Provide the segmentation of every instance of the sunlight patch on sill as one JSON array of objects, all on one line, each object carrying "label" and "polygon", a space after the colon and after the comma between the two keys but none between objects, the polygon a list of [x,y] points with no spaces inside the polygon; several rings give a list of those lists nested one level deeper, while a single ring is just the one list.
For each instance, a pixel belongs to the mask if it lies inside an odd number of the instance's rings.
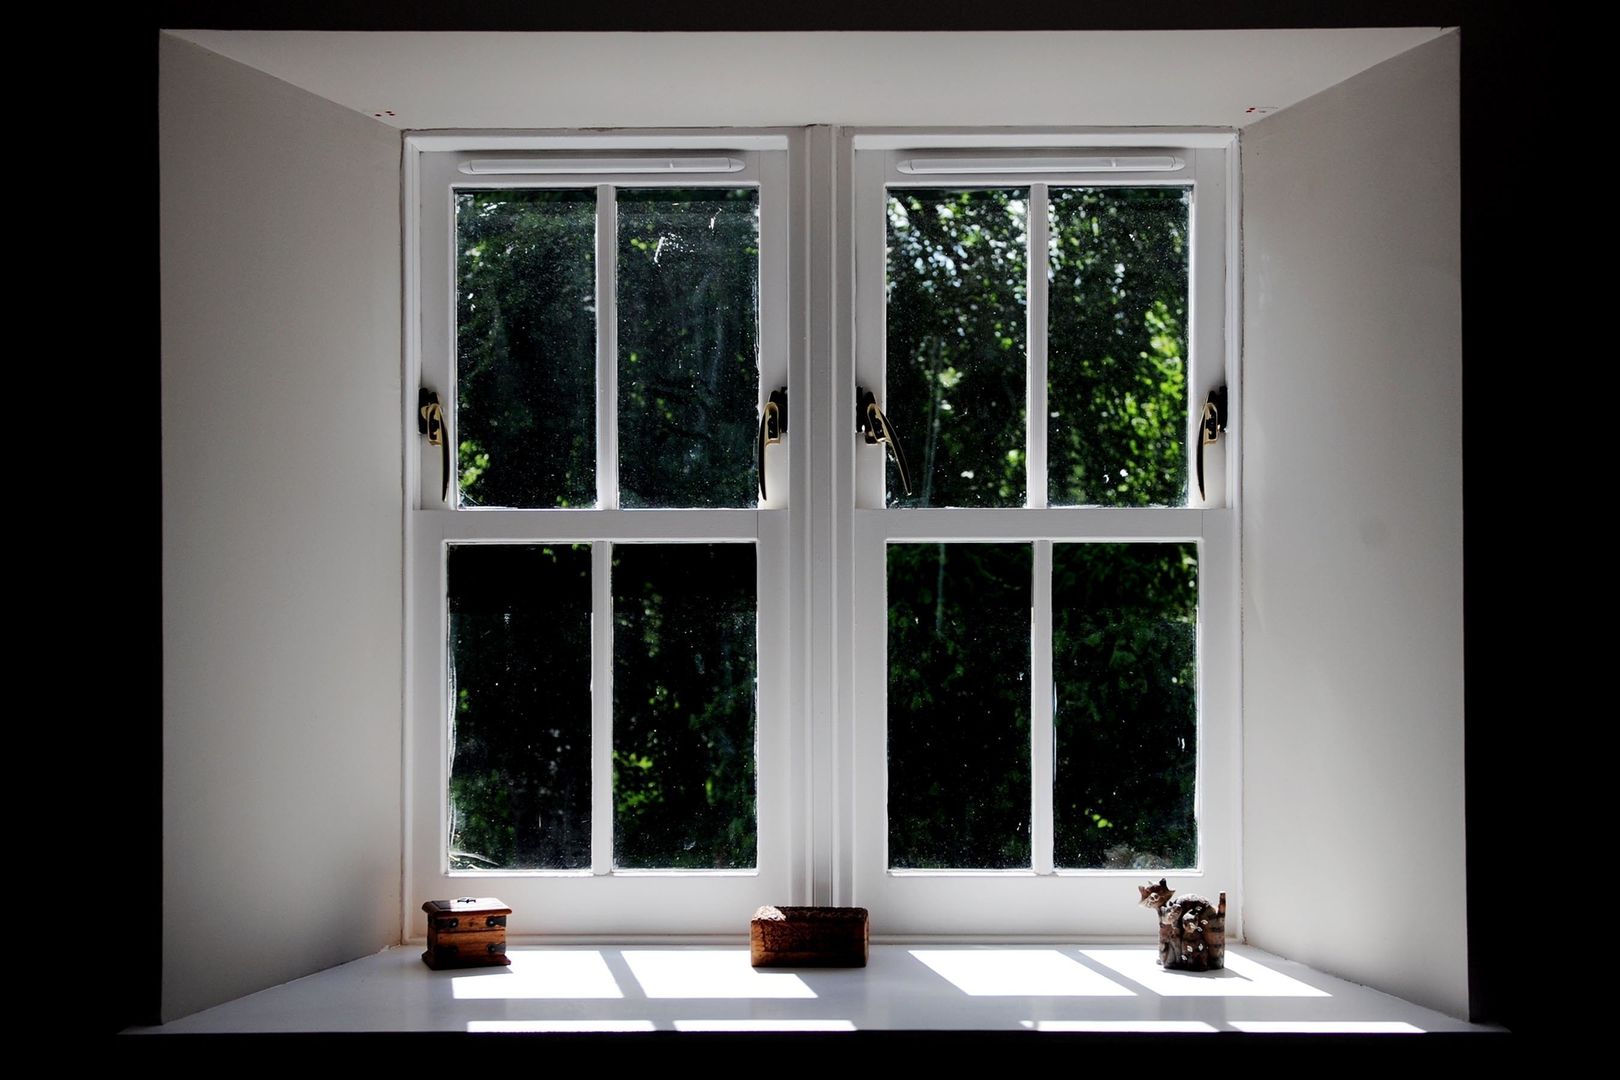
[{"label": "sunlight patch on sill", "polygon": [[1060,997],[1132,997],[1133,992],[1056,949],[1025,949],[963,948],[959,949],[912,949],[909,954],[969,996]]},{"label": "sunlight patch on sill", "polygon": [[707,998],[720,999],[794,998],[816,998],[816,993],[798,976],[789,972],[762,971],[752,968],[748,949],[711,950],[688,948],[656,950],[623,950],[621,954],[647,997],[655,999]]},{"label": "sunlight patch on sill", "polygon": [[1246,1021],[1234,1020],[1229,1022],[1233,1028],[1246,1033],[1296,1034],[1424,1034],[1424,1029],[1405,1021],[1340,1021],[1318,1020],[1268,1021]]},{"label": "sunlight patch on sill", "polygon": [[538,999],[620,999],[625,996],[600,952],[595,950],[510,951],[511,965],[503,967],[478,969],[473,973],[454,976],[451,980],[452,995],[459,1000]]},{"label": "sunlight patch on sill", "polygon": [[526,1020],[472,1020],[467,1022],[466,1031],[473,1033],[539,1033],[648,1032],[656,1030],[656,1025],[650,1020],[623,1019],[605,1020],[530,1019]]},{"label": "sunlight patch on sill", "polygon": [[677,1031],[696,1032],[851,1032],[858,1030],[852,1020],[844,1019],[781,1019],[749,1018],[745,1019],[700,1019],[676,1020],[672,1023]]},{"label": "sunlight patch on sill", "polygon": [[1081,949],[1083,955],[1156,994],[1168,997],[1331,997],[1329,993],[1264,966],[1248,958],[1227,950],[1224,970],[1204,972],[1166,971],[1158,966],[1156,949]]},{"label": "sunlight patch on sill", "polygon": [[1043,1032],[1103,1032],[1164,1033],[1215,1033],[1219,1030],[1208,1022],[1196,1020],[1118,1019],[1114,1020],[1026,1020],[1020,1022],[1024,1027]]}]

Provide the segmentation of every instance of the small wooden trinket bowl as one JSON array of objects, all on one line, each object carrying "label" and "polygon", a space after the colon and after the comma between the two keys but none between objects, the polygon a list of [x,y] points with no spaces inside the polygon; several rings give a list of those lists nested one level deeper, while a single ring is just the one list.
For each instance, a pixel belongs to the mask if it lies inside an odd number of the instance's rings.
[{"label": "small wooden trinket bowl", "polygon": [[754,913],[750,926],[751,962],[754,967],[791,966],[861,967],[867,966],[869,949],[869,919],[867,909],[854,907],[834,907],[762,906]]},{"label": "small wooden trinket bowl", "polygon": [[496,897],[465,897],[453,900],[430,900],[422,905],[428,920],[428,948],[422,955],[424,962],[434,970],[505,965],[510,963],[506,951],[506,923],[512,910]]}]

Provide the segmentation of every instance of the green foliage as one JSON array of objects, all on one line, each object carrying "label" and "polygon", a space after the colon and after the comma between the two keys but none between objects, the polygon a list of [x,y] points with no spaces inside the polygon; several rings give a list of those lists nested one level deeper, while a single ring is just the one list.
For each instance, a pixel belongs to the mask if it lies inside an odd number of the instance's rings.
[{"label": "green foliage", "polygon": [[1188,424],[1186,350],[1189,201],[1187,188],[1053,188],[1050,194],[1052,249],[1049,297],[1049,492],[1052,505],[1182,505],[1187,499]]},{"label": "green foliage", "polygon": [[450,849],[454,868],[573,868],[590,866],[590,546],[453,545],[448,554],[451,676],[454,706],[450,719]]},{"label": "green foliage", "polygon": [[755,764],[755,551],[752,544],[615,545],[614,741],[615,865],[644,868],[742,868],[756,865]]},{"label": "green foliage", "polygon": [[618,193],[618,303],[620,470],[621,504],[627,507],[748,507],[756,504],[753,440],[757,420],[758,190],[652,190],[623,190]]},{"label": "green foliage", "polygon": [[[894,544],[888,550],[890,853],[896,867],[1028,867],[1030,858],[1029,665],[1030,544]],[[752,545],[615,545],[613,826],[618,866],[706,868],[755,866],[755,565]],[[1196,548],[1188,544],[1055,544],[1056,860],[1066,867],[1185,866],[1196,862]],[[450,844],[460,867],[590,866],[590,563],[588,547],[462,544],[449,555],[453,678]],[[1187,193],[1184,189],[1054,188],[1050,194],[1049,495],[1055,505],[1182,505],[1187,494]],[[595,191],[468,192],[457,197],[458,468],[463,503],[492,506],[595,505]],[[742,189],[620,193],[618,336],[622,498],[628,506],[753,506],[757,373],[757,194]],[[918,473],[919,491],[894,506],[1023,506],[1026,500],[1026,190],[902,190],[888,202],[888,407]]]},{"label": "green foliage", "polygon": [[1030,647],[1031,547],[1027,544],[892,544],[887,553],[889,592],[889,854],[891,866],[912,868],[1027,867],[1030,863]]},{"label": "green foliage", "polygon": [[[1176,867],[1196,864],[1196,550],[1192,544],[1055,544],[1053,667],[1056,699],[1055,856],[1064,867]],[[890,857],[895,866],[1029,866],[1028,723],[1029,703],[1028,545],[912,544],[889,546]],[[1050,193],[1049,334],[1049,495],[1054,505],[1181,505],[1186,500],[1188,419],[1186,367],[1189,196],[1183,188],[1053,188]],[[891,486],[891,506],[1013,506],[1025,504],[1025,189],[950,191],[908,189],[893,193],[888,205],[888,409],[917,467],[918,491],[908,499]]]},{"label": "green foliage", "polygon": [[595,189],[462,192],[456,196],[457,343],[456,428],[461,502],[466,505],[525,507],[589,506],[595,504],[595,235]]},{"label": "green foliage", "polygon": [[1157,868],[1189,867],[1197,864],[1194,788],[1196,772],[1196,545],[1189,543],[1090,544],[1062,543],[1053,545],[1053,658],[1056,758],[1054,794],[1055,862],[1060,867]]},{"label": "green foliage", "polygon": [[[1188,419],[1185,327],[1187,318],[1189,195],[1185,188],[1052,188],[1049,196],[1048,433],[1049,496],[1053,505],[1180,505],[1186,500]],[[1011,506],[1025,503],[1027,216],[1027,188],[960,191],[905,188],[888,200],[887,410],[913,458],[918,480],[912,497],[891,489],[892,506]]]},{"label": "green foliage", "polygon": [[1026,311],[1026,189],[955,191],[908,189],[894,193],[888,201],[887,412],[912,460],[917,488],[908,498],[894,481],[888,502],[902,506],[1011,506],[1025,503]]}]

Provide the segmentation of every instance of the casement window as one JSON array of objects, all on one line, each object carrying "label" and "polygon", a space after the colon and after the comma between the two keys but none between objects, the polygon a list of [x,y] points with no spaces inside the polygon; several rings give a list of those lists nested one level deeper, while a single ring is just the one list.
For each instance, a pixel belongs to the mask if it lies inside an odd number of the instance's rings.
[{"label": "casement window", "polygon": [[1236,876],[1235,480],[1223,469],[1232,436],[1228,151],[1220,139],[1111,150],[1093,137],[921,137],[808,132],[413,139],[407,165],[411,315],[408,546],[407,912],[431,895],[498,894],[515,908],[515,931],[615,935],[735,933],[759,903],[862,903],[885,933],[1091,934],[1138,930],[1122,875]]}]

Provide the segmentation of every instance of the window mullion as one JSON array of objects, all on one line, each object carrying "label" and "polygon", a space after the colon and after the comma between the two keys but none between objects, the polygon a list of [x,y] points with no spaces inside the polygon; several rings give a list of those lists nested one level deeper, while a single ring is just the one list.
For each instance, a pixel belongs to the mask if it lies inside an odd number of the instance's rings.
[{"label": "window mullion", "polygon": [[612,783],[613,695],[613,616],[611,576],[612,544],[607,540],[592,543],[592,558],[591,801],[591,846],[593,875],[604,875],[611,872],[613,864],[613,817],[614,807]]},{"label": "window mullion", "polygon": [[1048,504],[1047,416],[1048,410],[1048,278],[1047,273],[1049,238],[1048,184],[1036,183],[1031,185],[1026,217],[1027,249],[1027,281],[1026,296],[1028,359],[1026,421],[1027,505],[1032,508],[1045,508]]},{"label": "window mullion", "polygon": [[617,509],[619,505],[617,407],[617,324],[616,285],[617,223],[615,187],[609,184],[597,185],[596,246],[597,374],[596,453],[597,507],[601,509]]},{"label": "window mullion", "polygon": [[1034,541],[1031,630],[1031,781],[1032,789],[1031,848],[1033,867],[1037,874],[1052,874],[1054,869],[1053,799],[1055,764],[1054,709],[1052,647],[1052,591],[1053,543],[1049,540]]}]

